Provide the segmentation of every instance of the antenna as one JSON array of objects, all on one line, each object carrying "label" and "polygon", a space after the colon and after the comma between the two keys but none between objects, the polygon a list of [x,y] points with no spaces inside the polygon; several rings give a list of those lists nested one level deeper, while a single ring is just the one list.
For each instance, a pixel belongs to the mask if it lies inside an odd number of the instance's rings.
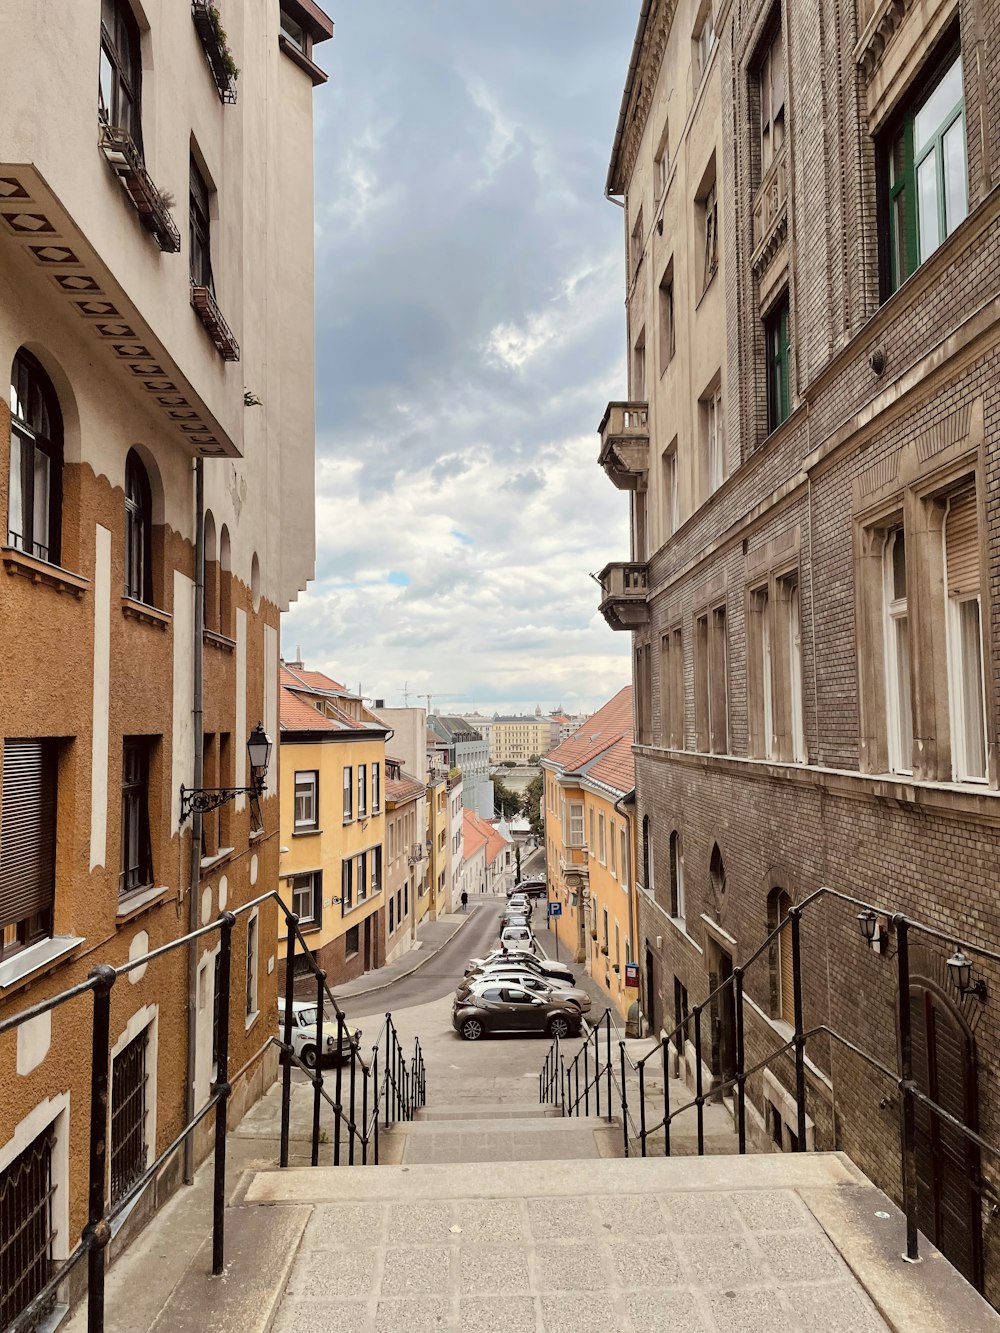
[{"label": "antenna", "polygon": [[403,704],[404,708],[408,708],[409,706],[408,702],[410,694],[408,687],[408,681],[404,681],[403,692]]}]

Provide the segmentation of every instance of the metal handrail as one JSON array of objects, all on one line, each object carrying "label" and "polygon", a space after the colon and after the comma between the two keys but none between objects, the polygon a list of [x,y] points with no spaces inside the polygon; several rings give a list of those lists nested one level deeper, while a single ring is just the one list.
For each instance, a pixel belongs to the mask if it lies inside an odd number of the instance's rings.
[{"label": "metal handrail", "polygon": [[[378,1161],[379,1121],[409,1120],[426,1101],[426,1072],[419,1040],[415,1044],[412,1062],[407,1059],[390,1014],[386,1014],[386,1068],[380,1081],[377,1045],[367,1063],[356,1038],[346,1029],[346,1019],[301,931],[298,919],[273,889],[208,923],[119,966],[97,965],[83,981],[0,1021],[0,1036],[83,995],[92,994],[90,1142],[88,1220],[78,1244],[4,1333],[24,1333],[82,1258],[87,1255],[88,1333],[104,1333],[104,1251],[111,1239],[111,1224],[142,1192],[202,1122],[214,1111],[215,1125],[213,1208],[213,1275],[224,1269],[228,1102],[232,1092],[228,1066],[231,999],[232,932],[238,918],[273,899],[283,916],[287,929],[284,1026],[282,1038],[272,1035],[235,1076],[240,1077],[273,1045],[283,1056],[279,1166],[289,1165],[291,1067],[302,1069],[314,1089],[311,1164],[318,1165],[322,1107],[330,1107],[334,1117],[334,1165],[340,1165],[342,1130],[346,1124],[349,1163],[354,1165],[356,1149],[360,1144],[362,1164]],[[113,1205],[105,1198],[108,1152],[106,1127],[110,1092],[111,990],[120,977],[219,931],[219,1013],[216,1075],[210,1096],[157,1158]],[[317,1030],[315,1070],[310,1070],[294,1050],[291,1033],[297,947],[316,983]],[[321,1070],[327,1005],[331,1006],[338,1031],[335,1091],[331,1097]],[[349,1055],[349,1095],[345,1102],[343,1084],[345,1050]],[[362,1108],[359,1124],[356,1092],[360,1069]]]}]

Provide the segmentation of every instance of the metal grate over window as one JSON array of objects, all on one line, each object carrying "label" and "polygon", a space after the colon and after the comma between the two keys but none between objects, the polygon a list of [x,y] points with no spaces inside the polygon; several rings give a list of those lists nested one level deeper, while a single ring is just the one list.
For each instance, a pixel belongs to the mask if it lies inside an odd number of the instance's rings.
[{"label": "metal grate over window", "polygon": [[[55,1134],[51,1125],[29,1145],[0,1175],[0,1327],[5,1328],[24,1310],[44,1287],[50,1276],[53,1234],[51,1201],[54,1193],[51,1165]],[[29,1328],[36,1328],[51,1310],[55,1297],[37,1313]]]},{"label": "metal grate over window", "polygon": [[117,1203],[145,1171],[147,1163],[146,1125],[147,1111],[146,1106],[148,1027],[126,1046],[114,1061],[111,1124],[111,1204]]}]

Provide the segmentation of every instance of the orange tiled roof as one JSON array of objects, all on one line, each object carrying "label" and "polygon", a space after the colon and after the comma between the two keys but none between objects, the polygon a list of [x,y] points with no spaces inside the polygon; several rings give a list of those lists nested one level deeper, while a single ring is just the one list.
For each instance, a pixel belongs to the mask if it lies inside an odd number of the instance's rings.
[{"label": "orange tiled roof", "polygon": [[463,809],[463,843],[465,859],[471,858],[481,847],[485,846],[487,864],[492,864],[496,858],[508,845],[508,841],[496,827],[487,820],[470,810]]},{"label": "orange tiled roof", "polygon": [[416,799],[425,794],[426,790],[424,784],[402,769],[399,779],[387,779],[385,783],[385,793],[387,801],[397,804],[405,803]]},{"label": "orange tiled roof", "polygon": [[281,684],[309,688],[317,690],[345,692],[345,687],[323,673],[315,671],[296,668],[292,669],[282,663],[281,668]]},{"label": "orange tiled roof", "polygon": [[280,726],[282,731],[338,731],[343,729],[342,724],[321,714],[307,699],[287,688],[282,688],[280,702]]},{"label": "orange tiled roof", "polygon": [[635,787],[635,767],[632,746],[632,733],[630,729],[628,734],[623,736],[612,746],[587,767],[587,776],[625,795]]},{"label": "orange tiled roof", "polygon": [[628,685],[621,690],[566,740],[545,756],[545,762],[565,773],[577,772],[602,755],[625,736],[631,745],[633,733],[632,687]]}]

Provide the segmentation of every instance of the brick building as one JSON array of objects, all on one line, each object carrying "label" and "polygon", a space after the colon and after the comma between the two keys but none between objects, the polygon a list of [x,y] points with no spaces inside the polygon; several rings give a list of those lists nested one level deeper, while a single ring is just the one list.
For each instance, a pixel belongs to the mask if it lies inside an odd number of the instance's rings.
[{"label": "brick building", "polygon": [[[1000,1139],[996,1002],[1000,978],[977,961],[989,998],[958,992],[946,963],[956,937],[988,948],[997,942],[997,681],[1000,676],[998,506],[1000,314],[1000,193],[993,188],[1000,106],[1000,6],[994,3],[818,0],[816,5],[653,0],[643,6],[606,188],[625,209],[629,401],[609,404],[601,429],[601,465],[632,505],[631,559],[602,571],[604,616],[633,635],[639,890],[637,948],[645,1011],[654,1030],[671,1029],[821,885],[878,905],[883,949],[864,947],[853,906],[823,897],[802,914],[804,1028],[826,1023],[892,1069],[897,1069],[897,960],[888,915],[900,910],[943,934],[912,933],[910,956],[916,1082],[991,1143]],[[845,1149],[880,1186],[900,1197],[898,1093],[893,1081],[822,1035],[807,1045],[807,1144]],[[1000,1295],[992,1165],[922,1111],[916,1119],[921,1227],[996,1304]],[[745,975],[747,1066],[782,1047],[793,1029],[789,926]],[[759,1147],[794,1147],[798,1112],[791,1061],[783,1056],[750,1078],[752,1134]],[[734,1072],[735,1022],[730,1004],[705,1012],[703,1064],[717,1082]],[[693,1047],[678,1038],[675,1056],[691,1078]]]}]

